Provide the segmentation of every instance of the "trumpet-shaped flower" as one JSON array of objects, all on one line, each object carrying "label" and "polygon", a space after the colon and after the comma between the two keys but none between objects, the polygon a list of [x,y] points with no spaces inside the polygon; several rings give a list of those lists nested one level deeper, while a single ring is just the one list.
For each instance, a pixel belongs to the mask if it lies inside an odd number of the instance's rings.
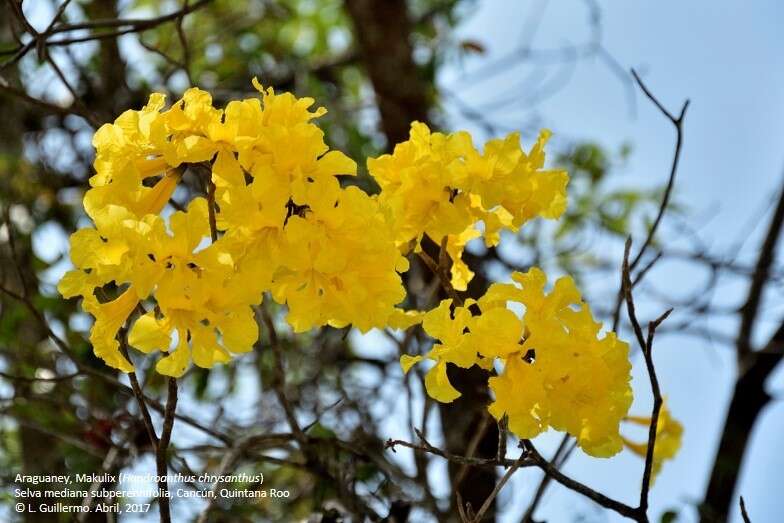
[{"label": "trumpet-shaped flower", "polygon": [[486,245],[496,245],[501,230],[517,231],[525,222],[537,216],[553,219],[561,215],[566,208],[566,186],[569,178],[564,171],[544,170],[544,146],[551,133],[544,130],[528,155],[520,148],[520,134],[512,133],[503,139],[489,141],[481,154],[474,146],[468,133],[460,132],[447,135],[431,131],[424,123],[413,122],[409,140],[396,146],[393,153],[368,160],[368,169],[382,189],[378,199],[390,217],[398,245],[406,246],[426,235],[439,245],[446,238],[448,251],[452,260],[452,286],[463,291],[473,275],[461,259],[462,252],[468,241],[481,235],[474,229],[477,222],[484,222]]},{"label": "trumpet-shaped flower", "polygon": [[[627,413],[632,400],[628,346],[612,333],[599,337],[601,325],[594,321],[588,305],[584,303],[570,278],[560,278],[549,293],[545,292],[546,276],[536,267],[525,273],[513,273],[512,278],[515,283],[493,284],[477,303],[470,302],[450,313],[451,303],[448,299],[424,316],[424,330],[440,341],[426,357],[438,362],[428,374],[428,393],[438,401],[449,402],[459,396],[446,379],[446,363],[453,363],[464,368],[476,364],[490,370],[496,361],[502,365],[501,373],[488,379],[495,398],[488,411],[496,418],[508,417],[510,430],[522,438],[531,438],[550,427],[572,434],[587,454],[604,457],[614,455],[623,448],[618,426]],[[400,360],[405,371],[423,358],[405,356]],[[525,311],[521,319],[507,306],[510,301],[522,305]],[[479,312],[472,315],[469,308]]]},{"label": "trumpet-shaped flower", "polygon": [[394,306],[406,296],[400,278],[396,271],[407,269],[407,262],[395,247],[388,225],[373,199],[355,187],[341,189],[334,178],[316,182],[305,182],[305,186],[298,189],[307,205],[293,207],[284,227],[284,240],[281,245],[280,259],[285,261],[275,272],[272,283],[272,294],[276,301],[289,304],[288,320],[297,333],[325,323],[339,328],[351,323],[364,332],[372,327],[383,327],[392,313]]},{"label": "trumpet-shaped flower", "polygon": [[[656,430],[656,437],[653,454],[651,481],[655,482],[664,462],[673,459],[677,454],[681,446],[683,430],[682,424],[675,420],[665,401],[662,405],[659,414]],[[624,437],[622,442],[630,451],[645,459],[647,455],[648,444],[633,442]],[[651,423],[651,417],[627,416],[624,421],[650,428]]]}]

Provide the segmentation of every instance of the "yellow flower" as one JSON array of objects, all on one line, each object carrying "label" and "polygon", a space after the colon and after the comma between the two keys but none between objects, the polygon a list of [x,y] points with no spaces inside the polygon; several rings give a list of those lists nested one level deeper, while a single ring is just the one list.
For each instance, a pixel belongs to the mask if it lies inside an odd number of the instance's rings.
[{"label": "yellow flower", "polygon": [[444,236],[461,233],[474,222],[469,210],[469,202],[466,195],[458,195],[459,188],[455,177],[460,158],[452,146],[453,138],[439,133],[432,133],[424,123],[414,122],[411,126],[409,141],[396,145],[393,154],[367,160],[368,169],[382,189],[379,198],[380,203],[388,209],[394,219],[395,239],[401,244],[427,233],[434,241],[439,242]]},{"label": "yellow flower", "polygon": [[272,294],[275,300],[289,305],[288,321],[297,333],[324,324],[340,327],[352,324],[364,332],[373,327],[384,327],[394,308],[406,295],[397,271],[407,269],[407,263],[395,246],[388,226],[375,201],[355,187],[341,189],[333,178],[317,182],[307,183],[302,189],[302,201],[308,204],[292,208],[284,229],[284,240],[281,245],[280,259],[285,261],[273,275]]},{"label": "yellow flower", "polygon": [[[677,454],[681,446],[683,430],[683,425],[674,419],[665,401],[660,410],[657,425],[653,457],[651,481],[655,482],[664,462],[673,459]],[[646,458],[648,443],[637,443],[623,438],[624,445],[631,451],[644,459]],[[646,417],[629,416],[624,419],[629,422],[649,428],[651,423],[651,417]]]},{"label": "yellow flower", "polygon": [[[465,334],[471,315],[470,311],[464,307],[455,307],[452,313],[452,300],[442,300],[438,307],[426,313],[423,318],[422,324],[425,332],[438,341],[424,357],[436,361],[435,365],[428,371],[425,377],[425,386],[429,395],[438,401],[448,403],[462,395],[451,385],[447,376],[446,363],[452,363],[466,369],[478,362],[477,352],[470,347],[470,340]],[[422,360],[422,356],[412,357],[404,354],[401,358],[401,365],[405,373],[416,363]]]},{"label": "yellow flower", "polygon": [[434,133],[423,123],[413,122],[409,140],[396,146],[393,153],[367,160],[368,169],[381,188],[379,201],[391,219],[397,244],[404,247],[414,240],[418,241],[426,234],[439,245],[447,237],[447,248],[452,261],[452,285],[459,290],[465,289],[473,274],[460,258],[468,241],[480,235],[474,226],[480,221],[484,223],[485,242],[489,246],[498,243],[501,230],[517,231],[525,222],[537,216],[553,219],[561,215],[566,208],[566,186],[569,178],[564,171],[544,170],[544,146],[550,134],[546,129],[528,155],[521,149],[519,133],[512,133],[502,140],[490,140],[481,153],[475,148],[468,133],[461,132],[450,134]]},{"label": "yellow flower", "polygon": [[[75,269],[67,273],[57,287],[65,297],[82,296],[84,308],[97,318],[90,336],[97,354],[112,366],[128,372],[133,367],[119,354],[116,334],[142,300],[154,300],[157,310],[138,319],[131,329],[131,345],[144,351],[177,349],[158,363],[158,372],[181,376],[191,358],[200,367],[227,360],[230,354],[249,350],[259,336],[250,305],[260,302],[262,293],[272,288],[272,276],[282,268],[278,254],[287,240],[284,229],[293,209],[315,209],[320,203],[306,187],[314,181],[322,184],[342,174],[356,175],[356,164],[340,152],[327,150],[322,131],[310,121],[326,112],[323,108],[310,111],[313,100],[265,90],[253,79],[263,97],[229,103],[225,110],[213,108],[211,94],[193,87],[165,111],[163,94],[153,94],[144,109],[125,111],[114,123],[102,126],[94,135],[96,174],[84,199],[85,209],[96,225],[76,232],[71,239],[71,256]],[[323,227],[352,258],[350,271],[336,278],[338,266],[330,266],[329,245],[323,246],[318,265],[335,289],[316,304],[317,314],[308,317],[308,298],[296,295],[304,282],[298,282],[289,293],[277,293],[292,306],[294,320],[304,316],[311,325],[357,323],[359,327],[383,326],[404,294],[396,270],[406,265],[390,239],[388,229],[374,202],[354,189],[340,198],[347,203],[338,211],[325,208],[307,219],[313,228]],[[193,199],[186,212],[174,212],[168,220],[159,216],[172,196],[185,166],[209,161],[212,180],[216,187],[217,225],[226,234],[212,245],[206,245],[209,228],[207,205],[203,198]],[[102,304],[95,295],[101,288],[111,292],[111,285],[124,289],[118,298]],[[357,239],[359,230],[376,235],[364,248]],[[359,210],[365,214],[355,227],[348,227]],[[296,224],[286,234],[296,238]],[[343,295],[344,288],[353,293],[350,299]],[[411,323],[412,319],[402,315],[398,320]]]},{"label": "yellow flower", "polygon": [[[447,380],[446,363],[452,363],[465,368],[477,364],[490,371],[498,361],[504,366],[500,375],[489,377],[489,386],[495,397],[488,410],[497,420],[508,415],[510,430],[522,438],[531,438],[550,427],[573,434],[582,449],[592,456],[609,457],[622,449],[619,423],[627,414],[632,398],[627,344],[617,339],[613,332],[599,337],[601,325],[594,321],[588,306],[584,303],[570,278],[559,278],[550,293],[545,292],[546,277],[540,269],[534,268],[525,273],[513,273],[512,278],[517,284],[501,283],[493,284],[477,303],[470,301],[450,313],[451,301],[446,300],[424,316],[423,326],[426,332],[439,341],[425,357],[437,363],[428,373],[426,383],[428,394],[439,401],[448,402],[459,396]],[[401,365],[405,372],[423,357],[402,356]],[[522,305],[525,311],[522,319],[506,306],[510,302]]]},{"label": "yellow flower", "polygon": [[[594,321],[589,306],[583,302],[571,278],[565,277],[557,280],[551,293],[545,293],[546,277],[540,269],[534,267],[526,273],[514,273],[511,278],[522,285],[518,301],[526,307],[523,319],[527,335],[520,354],[530,357],[532,367],[539,371],[538,377],[545,392],[546,401],[537,400],[537,416],[555,429],[567,432],[577,438],[578,444],[588,454],[599,457],[609,457],[620,451],[623,445],[618,431],[620,422],[627,413],[632,400],[630,381],[631,365],[628,358],[628,345],[617,339],[613,332],[599,337],[601,324]],[[525,404],[529,401],[525,387],[516,398]]]},{"label": "yellow flower", "polygon": [[[76,269],[66,274],[58,287],[65,297],[82,295],[84,309],[96,318],[90,337],[95,353],[109,365],[127,372],[134,369],[120,353],[116,335],[141,300],[154,296],[161,317],[152,322],[149,314],[136,321],[131,332],[130,345],[145,352],[152,351],[152,341],[157,342],[156,350],[169,351],[169,334],[176,328],[182,340],[192,340],[194,361],[203,366],[228,359],[228,352],[247,352],[259,335],[249,305],[258,301],[260,296],[247,297],[230,291],[239,285],[231,280],[235,273],[233,259],[220,241],[200,249],[209,233],[207,202],[202,198],[196,198],[190,203],[187,212],[175,212],[170,218],[170,233],[161,217],[148,214],[140,220],[123,208],[111,204],[100,215],[97,229],[82,229],[73,235],[71,241],[71,257]],[[157,367],[163,373],[180,375],[190,360],[183,351]],[[117,299],[100,304],[94,290],[110,283],[129,286]],[[153,325],[160,331],[156,336],[151,336]],[[216,340],[220,333],[225,349]]]},{"label": "yellow flower", "polygon": [[93,296],[87,296],[83,302],[84,309],[94,315],[96,319],[90,334],[90,338],[95,355],[103,360],[107,365],[125,372],[132,372],[135,367],[121,354],[116,336],[118,331],[125,322],[139,302],[136,293],[129,289],[110,302],[100,303]]},{"label": "yellow flower", "polygon": [[491,415],[500,420],[504,415],[508,416],[508,422],[509,430],[521,438],[532,438],[544,431],[548,427],[547,410],[547,398],[541,369],[529,362],[523,360],[519,353],[514,353],[504,360],[504,369],[502,375],[489,378],[489,386],[495,397],[495,401],[487,408]]},{"label": "yellow flower", "polygon": [[[232,309],[217,311],[206,309],[200,311],[174,310],[167,311],[162,318],[157,318],[153,312],[143,315],[136,320],[129,333],[129,344],[140,351],[147,353],[157,350],[171,353],[157,362],[156,369],[161,374],[176,377],[183,376],[191,360],[199,367],[210,368],[216,363],[224,363],[229,361],[232,354],[249,352],[258,338],[258,327],[250,307],[239,306]],[[178,334],[176,350],[169,352],[174,330]]]}]

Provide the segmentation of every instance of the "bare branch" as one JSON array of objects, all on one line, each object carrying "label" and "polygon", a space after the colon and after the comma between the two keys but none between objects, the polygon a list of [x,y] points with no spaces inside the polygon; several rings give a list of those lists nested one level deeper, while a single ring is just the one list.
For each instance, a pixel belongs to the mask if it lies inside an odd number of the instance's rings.
[{"label": "bare branch", "polygon": [[739,358],[751,352],[751,337],[765,286],[769,279],[771,268],[774,260],[776,248],[784,225],[784,186],[780,190],[780,195],[767,232],[759,253],[752,277],[746,301],[741,309],[741,324],[739,329],[737,347]]},{"label": "bare branch", "polygon": [[[168,470],[168,458],[167,454],[174,422],[177,402],[178,390],[177,379],[169,376],[168,381],[168,394],[166,406],[164,414],[164,420],[160,438],[156,451],[156,464],[159,489],[168,492],[168,482],[167,478]],[[162,523],[170,523],[171,520],[169,496],[163,495],[158,497],[160,518]]]},{"label": "bare branch", "polygon": [[499,482],[497,482],[493,490],[477,512],[473,522],[477,523],[481,521],[484,515],[489,509],[491,507],[494,500],[511,477],[525,461],[526,454],[524,451],[515,462],[506,472]]},{"label": "bare branch", "polygon": [[[653,240],[669,204],[674,185],[683,143],[683,122],[689,103],[688,98],[683,104],[677,117],[668,111],[663,105],[651,92],[633,68],[630,72],[643,92],[673,125],[676,131],[676,140],[671,167],[663,197],[655,219],[642,246],[635,256],[630,264],[629,271],[636,269]],[[620,310],[623,300],[623,293],[621,289],[617,296],[612,330],[617,330],[620,316]],[[638,284],[653,265],[655,261],[645,268],[634,280],[634,285]]]},{"label": "bare branch", "polygon": [[570,478],[562,473],[547,460],[543,457],[538,452],[529,441],[523,440],[521,443],[525,446],[529,457],[533,463],[556,481],[567,488],[585,496],[603,507],[612,510],[621,515],[634,520],[640,521],[638,509],[625,504],[608,497],[577,481]]},{"label": "bare branch", "polygon": [[740,502],[739,500],[741,513],[744,523],[751,523],[751,521],[748,515],[743,496],[740,496]]}]

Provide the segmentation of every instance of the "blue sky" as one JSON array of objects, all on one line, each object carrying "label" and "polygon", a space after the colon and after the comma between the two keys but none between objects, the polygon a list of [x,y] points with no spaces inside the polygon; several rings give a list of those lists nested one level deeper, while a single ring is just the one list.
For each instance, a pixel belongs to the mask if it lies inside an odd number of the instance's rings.
[{"label": "blue sky", "polygon": [[[784,175],[784,70],[782,25],[784,4],[772,1],[744,2],[716,1],[602,2],[598,3],[601,12],[603,45],[624,69],[636,67],[650,88],[671,111],[677,111],[686,98],[692,99],[684,129],[685,139],[676,192],[678,200],[688,205],[692,223],[699,226],[700,236],[719,253],[742,237],[747,238],[741,259],[753,261],[765,223],[759,211],[774,195]],[[617,183],[648,186],[665,183],[674,141],[674,129],[639,92],[630,107],[628,85],[600,59],[588,58],[569,71],[555,66],[541,69],[521,64],[484,81],[461,81],[463,72],[454,67],[444,72],[439,81],[472,107],[489,102],[517,88],[523,100],[541,78],[569,78],[565,87],[532,109],[504,110],[491,115],[505,130],[525,126],[534,119],[563,136],[595,140],[614,150],[626,141],[633,145],[633,154]],[[735,369],[734,356],[727,348],[680,335],[661,336],[655,350],[659,376],[673,413],[683,421],[686,430],[681,453],[675,462],[666,464],[652,492],[652,514],[656,516],[668,508],[680,509],[682,521],[697,520],[692,504],[701,499],[716,448]],[[510,53],[529,34],[523,21],[543,7],[540,26],[530,42],[532,48],[549,49],[585,42],[590,38],[586,2],[575,0],[552,2],[503,2],[486,0],[460,27],[458,37],[480,42],[487,52],[464,63],[465,71],[478,70],[482,64]],[[751,451],[741,473],[739,486],[754,522],[780,521],[781,505],[775,474],[784,466],[784,457],[774,449],[784,430],[784,407],[775,399],[760,418],[751,439]],[[599,490],[631,502],[637,498],[642,462],[626,453],[610,460],[595,460],[577,452],[564,470]],[[538,513],[540,520],[571,521],[575,510],[603,521],[590,503],[557,486],[549,491]],[[694,287],[695,272],[681,265],[663,264],[649,276],[659,288],[676,292]],[[528,472],[519,475],[500,499],[510,507],[524,507],[538,479]],[[650,399],[646,376],[638,360],[634,370],[635,412],[649,412]],[[766,320],[754,337],[763,341],[784,310],[780,296],[769,296],[764,307]],[[745,297],[745,287],[729,280],[716,295],[719,303],[739,304]],[[469,128],[481,135],[482,130],[447,102],[453,128]],[[783,385],[781,371],[767,385],[775,398]],[[721,331],[734,332],[735,320],[731,317],[713,325]],[[552,445],[557,438],[545,437],[541,447]],[[740,521],[737,502],[733,521]]]}]

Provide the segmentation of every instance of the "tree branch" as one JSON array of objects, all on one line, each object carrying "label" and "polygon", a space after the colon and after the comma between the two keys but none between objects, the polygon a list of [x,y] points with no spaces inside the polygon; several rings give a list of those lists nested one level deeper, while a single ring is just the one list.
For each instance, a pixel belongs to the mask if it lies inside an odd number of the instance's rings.
[{"label": "tree branch", "polygon": [[[651,92],[633,68],[631,74],[645,95],[673,125],[676,131],[676,141],[669,176],[662,200],[655,219],[642,246],[631,262],[629,270],[634,272],[653,240],[669,204],[674,185],[683,142],[683,122],[689,103],[688,98],[683,104],[677,117],[668,111],[663,105]],[[612,331],[616,331],[619,323],[621,306],[623,301],[623,291],[619,290],[614,311]],[[637,285],[652,266],[650,263],[634,280],[634,285]]]}]

